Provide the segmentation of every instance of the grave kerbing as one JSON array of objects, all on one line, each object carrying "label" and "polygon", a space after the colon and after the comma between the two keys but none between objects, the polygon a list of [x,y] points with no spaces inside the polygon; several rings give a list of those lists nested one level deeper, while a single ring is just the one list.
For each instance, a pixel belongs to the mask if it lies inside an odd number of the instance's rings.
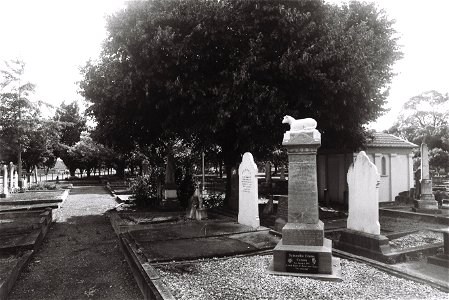
[{"label": "grave kerbing", "polygon": [[[283,145],[287,148],[288,158],[288,222],[282,229],[282,238],[273,251],[273,259],[267,272],[276,275],[303,276],[326,280],[341,280],[341,274],[340,259],[332,257],[332,242],[324,237],[324,223],[318,219],[318,209],[317,178],[316,160],[317,150],[321,144],[321,134],[315,129],[316,123],[313,119],[305,119],[309,122],[302,122],[307,125],[299,126],[301,121],[285,117],[283,123],[289,123],[292,129],[284,134]],[[293,125],[299,123],[297,130]]]}]

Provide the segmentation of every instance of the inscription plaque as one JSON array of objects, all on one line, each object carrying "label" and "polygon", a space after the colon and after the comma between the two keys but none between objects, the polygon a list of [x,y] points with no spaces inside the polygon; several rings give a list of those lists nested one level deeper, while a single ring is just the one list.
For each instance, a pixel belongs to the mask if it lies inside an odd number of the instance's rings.
[{"label": "inscription plaque", "polygon": [[318,274],[318,253],[308,252],[286,252],[286,272],[303,273]]},{"label": "inscription plaque", "polygon": [[249,170],[245,170],[243,171],[244,175],[243,175],[241,180],[242,184],[242,191],[248,193],[250,193],[251,192],[253,187],[252,183],[253,179],[250,175],[246,175],[250,173]]}]

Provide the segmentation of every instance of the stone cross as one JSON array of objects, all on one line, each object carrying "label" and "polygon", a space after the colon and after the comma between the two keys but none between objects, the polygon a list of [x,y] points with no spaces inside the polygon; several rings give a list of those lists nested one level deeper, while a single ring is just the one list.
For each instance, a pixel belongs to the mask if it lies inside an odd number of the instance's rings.
[{"label": "stone cross", "polygon": [[430,179],[429,164],[429,157],[427,144],[423,143],[421,145],[421,179]]},{"label": "stone cross", "polygon": [[259,214],[258,205],[258,183],[256,175],[257,173],[257,166],[254,161],[252,154],[247,151],[243,156],[242,161],[239,167],[239,204],[238,223],[250,226],[256,228],[260,226]]},{"label": "stone cross", "polygon": [[349,191],[349,213],[347,221],[347,228],[353,230],[371,234],[380,235],[379,212],[379,199],[378,201],[380,177],[376,167],[369,159],[365,152],[361,151],[357,156],[355,161],[350,167],[347,174],[347,179]]}]

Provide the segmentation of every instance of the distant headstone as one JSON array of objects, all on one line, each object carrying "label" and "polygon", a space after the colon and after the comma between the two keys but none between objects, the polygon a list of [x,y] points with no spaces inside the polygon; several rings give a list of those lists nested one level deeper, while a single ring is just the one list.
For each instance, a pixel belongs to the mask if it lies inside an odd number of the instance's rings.
[{"label": "distant headstone", "polygon": [[259,214],[258,205],[258,184],[256,176],[257,172],[257,167],[254,161],[252,154],[247,151],[243,156],[242,161],[239,167],[239,204],[238,223],[246,225],[256,228],[260,226]]},{"label": "distant headstone", "polygon": [[285,180],[285,170],[284,166],[281,166],[280,169],[280,180]]},{"label": "distant headstone", "polygon": [[13,183],[14,188],[19,188],[19,181],[18,174],[16,170],[14,170],[14,185]]},{"label": "distant headstone", "polygon": [[9,170],[10,174],[9,179],[9,183],[10,191],[13,191],[14,187],[14,164],[11,162],[10,161]]},{"label": "distant headstone", "polygon": [[8,169],[7,165],[3,165],[3,190],[1,194],[0,193],[0,197],[4,198],[9,196],[8,179]]},{"label": "distant headstone", "polygon": [[145,176],[149,175],[150,171],[149,173],[149,161],[146,159],[145,158],[142,162],[142,175]]},{"label": "distant headstone", "polygon": [[380,177],[376,167],[370,160],[364,151],[361,151],[357,156],[355,161],[348,170],[347,179],[349,191],[349,213],[347,221],[347,228],[349,229],[371,234],[380,234],[379,213],[379,204],[378,200]]},{"label": "distant headstone", "polygon": [[271,164],[270,162],[266,162],[265,167],[265,177],[266,183],[271,183]]}]

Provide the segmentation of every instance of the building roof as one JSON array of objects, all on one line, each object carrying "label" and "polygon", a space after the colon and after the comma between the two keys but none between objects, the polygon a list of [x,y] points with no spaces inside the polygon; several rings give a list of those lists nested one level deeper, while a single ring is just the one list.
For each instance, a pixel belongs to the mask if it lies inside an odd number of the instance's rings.
[{"label": "building roof", "polygon": [[374,138],[370,141],[367,142],[367,148],[381,148],[379,147],[386,148],[416,148],[419,146],[415,144],[395,136],[391,134],[380,132],[376,132],[374,133],[373,134]]}]

